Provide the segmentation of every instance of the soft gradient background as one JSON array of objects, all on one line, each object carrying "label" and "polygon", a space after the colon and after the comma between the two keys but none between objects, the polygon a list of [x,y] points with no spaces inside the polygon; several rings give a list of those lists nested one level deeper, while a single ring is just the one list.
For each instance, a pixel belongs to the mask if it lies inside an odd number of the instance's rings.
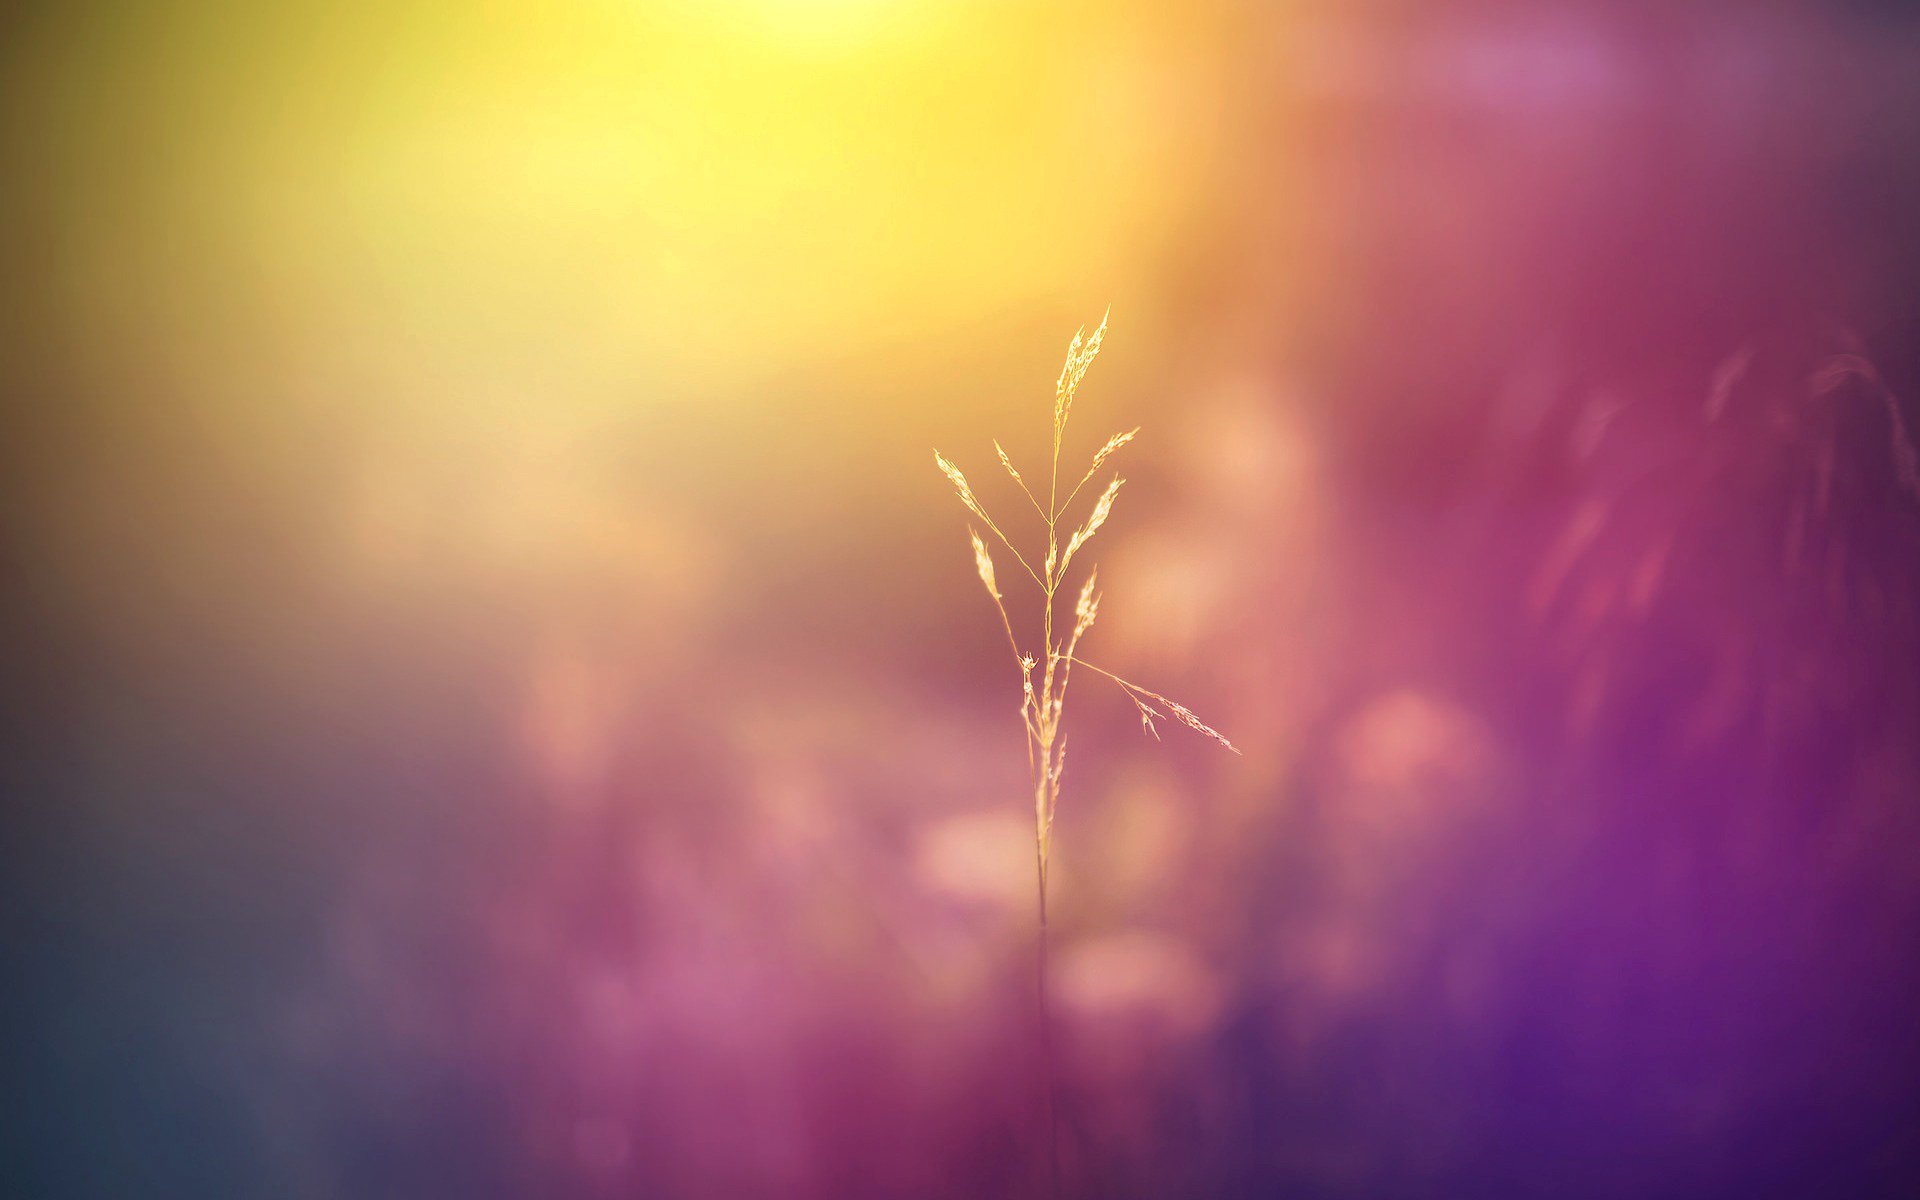
[{"label": "soft gradient background", "polygon": [[988,438],[1035,462],[1066,340],[1111,302],[1114,326],[1076,409],[1082,455],[1112,430],[1143,424],[1100,555],[1109,592],[1093,653],[1193,706],[1247,751],[1237,760],[1176,728],[1155,745],[1112,690],[1076,689],[1053,905],[1065,1188],[1072,1197],[1768,1197],[1912,1195],[1920,1188],[1920,467],[1920,24],[1895,3],[1042,3],[1011,0],[599,0],[565,5],[27,5],[0,37],[0,229],[5,468],[4,1191],[38,1197],[1016,1197],[1042,1194],[1033,1060],[1031,834],[1014,675],[929,448],[940,445],[1017,525]]}]

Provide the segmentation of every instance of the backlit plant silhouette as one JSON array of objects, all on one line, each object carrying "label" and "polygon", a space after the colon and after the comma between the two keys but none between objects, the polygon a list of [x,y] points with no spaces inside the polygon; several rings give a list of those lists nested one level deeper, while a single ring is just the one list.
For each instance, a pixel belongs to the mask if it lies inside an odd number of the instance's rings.
[{"label": "backlit plant silhouette", "polygon": [[[1002,466],[1030,503],[1045,527],[1045,553],[1029,559],[981,504],[960,469],[936,450],[935,461],[966,507],[1010,555],[1040,594],[1040,641],[1037,654],[1022,649],[999,584],[992,553],[977,529],[969,529],[978,574],[1000,617],[1021,679],[1020,717],[1024,726],[1033,788],[1038,896],[1038,989],[1043,1065],[1049,1112],[1049,1154],[1056,1193],[1058,1189],[1057,1139],[1054,1133],[1052,1063],[1047,1017],[1047,901],[1052,829],[1063,776],[1066,745],[1061,729],[1068,686],[1075,665],[1110,679],[1135,706],[1144,729],[1158,739],[1157,721],[1170,718],[1238,753],[1229,740],[1181,704],[1077,656],[1081,641],[1096,621],[1100,600],[1096,567],[1089,567],[1074,604],[1070,630],[1063,639],[1056,634],[1056,604],[1075,558],[1108,519],[1124,480],[1116,475],[1100,490],[1083,522],[1071,527],[1065,520],[1076,499],[1113,455],[1135,438],[1138,428],[1113,435],[1094,453],[1090,465],[1061,497],[1060,468],[1063,440],[1078,387],[1100,349],[1107,326],[1106,317],[1089,337],[1083,327],[1074,337],[1056,387],[1052,418],[1051,452],[1043,503],[997,440],[993,443]],[[1061,532],[1073,529],[1062,545]]]}]

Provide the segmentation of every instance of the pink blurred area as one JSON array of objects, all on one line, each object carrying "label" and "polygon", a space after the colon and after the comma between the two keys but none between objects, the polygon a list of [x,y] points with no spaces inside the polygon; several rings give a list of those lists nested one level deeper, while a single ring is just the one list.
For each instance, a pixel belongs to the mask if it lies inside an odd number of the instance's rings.
[{"label": "pink blurred area", "polygon": [[952,455],[1013,527],[1021,500],[995,472],[991,438],[1036,463],[1067,338],[1111,303],[1113,327],[1076,408],[1072,455],[1140,424],[1098,556],[1107,593],[1090,654],[1190,705],[1246,752],[1238,759],[1175,726],[1146,739],[1121,694],[1076,683],[1052,897],[1062,1173],[1074,1197],[1893,1195],[1920,1176],[1916,1105],[1915,547],[1920,28],[1888,6],[1794,4],[1055,4],[729,1],[372,11],[39,8],[5,51],[7,313],[11,933],[26,1069],[48,1099],[23,1125],[22,1195],[878,1197],[1045,1195],[1035,1049],[1032,823],[1014,669],[931,446]]}]

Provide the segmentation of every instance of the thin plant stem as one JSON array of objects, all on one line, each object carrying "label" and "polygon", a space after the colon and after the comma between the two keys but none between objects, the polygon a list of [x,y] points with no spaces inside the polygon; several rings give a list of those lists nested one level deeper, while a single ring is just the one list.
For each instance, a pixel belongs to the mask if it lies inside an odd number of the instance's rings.
[{"label": "thin plant stem", "polygon": [[1047,914],[1047,869],[1045,857],[1043,853],[1037,857],[1038,904],[1037,981],[1038,1024],[1043,1076],[1042,1081],[1048,1126],[1047,1143],[1050,1195],[1058,1198],[1060,1191],[1057,1102],[1048,996],[1048,968],[1049,932]]}]

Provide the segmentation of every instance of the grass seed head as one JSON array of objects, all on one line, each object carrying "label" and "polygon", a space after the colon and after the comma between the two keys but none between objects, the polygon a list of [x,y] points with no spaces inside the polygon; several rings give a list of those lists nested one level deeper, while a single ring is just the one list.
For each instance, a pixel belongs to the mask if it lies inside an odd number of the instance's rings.
[{"label": "grass seed head", "polygon": [[1112,455],[1132,440],[1139,433],[1139,426],[1130,430],[1112,435],[1096,454],[1088,471],[1089,475],[1096,473]]},{"label": "grass seed head", "polygon": [[1056,435],[1066,424],[1074,396],[1081,381],[1099,352],[1108,324],[1109,310],[1091,336],[1086,335],[1084,328],[1077,332],[1070,345],[1067,357],[1056,385],[1056,395],[1054,419]]},{"label": "grass seed head", "polygon": [[1214,740],[1228,750],[1237,755],[1241,753],[1225,736],[1202,722],[1191,710],[1180,704],[1161,698],[1173,717],[1190,728]]},{"label": "grass seed head", "polygon": [[1060,573],[1064,573],[1072,557],[1099,529],[1106,521],[1110,515],[1114,499],[1124,480],[1116,476],[1099,497],[1086,523],[1072,535],[1060,563]]},{"label": "grass seed head", "polygon": [[1014,481],[1024,489],[1026,486],[1023,479],[1011,460],[1008,454],[996,438],[993,443],[999,459],[1004,468]]},{"label": "grass seed head", "polygon": [[960,469],[936,450],[935,457],[937,466],[953,485],[960,499],[967,508],[983,521],[987,518]]},{"label": "grass seed head", "polygon": [[994,566],[985,544],[976,531],[970,527],[969,531],[978,574],[989,594],[997,600],[1002,598],[996,583]]},{"label": "grass seed head", "polygon": [[1075,625],[1071,640],[1076,642],[1096,621],[1099,597],[1096,591],[1097,569],[1090,573],[1082,588],[1075,606]]}]

